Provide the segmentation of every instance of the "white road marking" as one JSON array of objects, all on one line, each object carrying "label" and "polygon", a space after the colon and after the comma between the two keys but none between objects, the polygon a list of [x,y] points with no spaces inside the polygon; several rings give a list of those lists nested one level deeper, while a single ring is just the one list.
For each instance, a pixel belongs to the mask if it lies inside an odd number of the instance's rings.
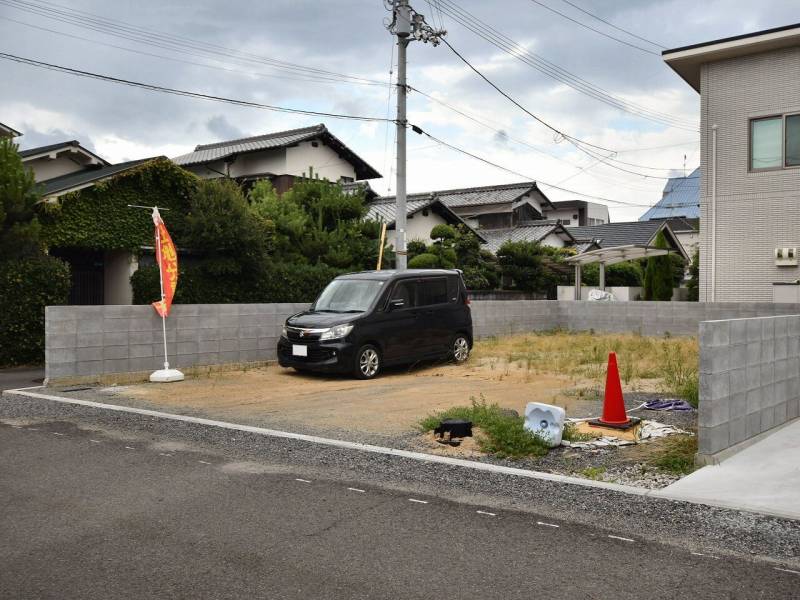
[{"label": "white road marking", "polygon": [[542,526],[546,526],[554,528],[559,528],[560,526],[556,524],[547,523],[539,521],[537,521],[537,524]]},{"label": "white road marking", "polygon": [[306,483],[313,483],[309,480],[307,480],[299,478],[295,478],[296,481]]},{"label": "white road marking", "polygon": [[608,535],[607,537],[613,539],[629,542],[634,542],[634,540],[633,539],[617,536],[612,535]]},{"label": "white road marking", "polygon": [[199,463],[207,465],[211,465],[213,463],[205,461],[201,460],[198,460]]},{"label": "white road marking", "polygon": [[719,560],[719,557],[713,555],[701,553],[693,552],[690,553],[693,555],[698,556],[702,556],[707,557],[713,559]]},{"label": "white road marking", "polygon": [[3,395],[24,397],[126,413],[197,424],[273,437],[288,439],[354,450],[401,457],[424,462],[443,464],[468,468],[475,470],[518,476],[533,479],[543,480],[617,491],[639,496],[649,495],[651,490],[624,485],[535,471],[437,455],[320,437],[252,426],[243,425],[203,418],[103,403],[20,390],[5,390]]},{"label": "white road marking", "polygon": [[96,440],[92,439],[88,440],[93,443],[97,443],[98,444],[103,442]]},{"label": "white road marking", "polygon": [[365,493],[365,490],[356,488],[348,487],[348,490],[360,493]]},{"label": "white road marking", "polygon": [[12,428],[18,429],[22,429],[22,427],[17,425],[11,425]]},{"label": "white road marking", "polygon": [[476,513],[485,515],[490,516],[496,516],[496,513],[488,512],[486,511],[476,510]]},{"label": "white road marking", "polygon": [[409,498],[409,501],[414,503],[427,504],[428,504],[428,501],[421,500],[412,498]]},{"label": "white road marking", "polygon": [[790,573],[798,575],[800,575],[800,571],[793,570],[776,567],[773,568],[778,571]]}]

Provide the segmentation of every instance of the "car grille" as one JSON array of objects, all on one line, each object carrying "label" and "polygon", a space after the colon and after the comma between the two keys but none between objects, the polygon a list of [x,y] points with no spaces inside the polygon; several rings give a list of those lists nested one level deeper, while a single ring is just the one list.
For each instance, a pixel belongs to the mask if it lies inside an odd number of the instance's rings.
[{"label": "car grille", "polygon": [[320,334],[318,330],[291,327],[287,326],[286,328],[287,334],[287,338],[292,341],[302,341],[306,342],[319,340]]}]

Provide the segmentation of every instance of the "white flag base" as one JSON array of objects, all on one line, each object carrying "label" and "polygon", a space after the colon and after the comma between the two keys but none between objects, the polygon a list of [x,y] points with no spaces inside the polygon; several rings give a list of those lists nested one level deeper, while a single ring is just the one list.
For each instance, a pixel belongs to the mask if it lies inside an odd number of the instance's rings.
[{"label": "white flag base", "polygon": [[180,371],[176,369],[162,369],[153,372],[150,376],[149,381],[163,383],[167,382],[184,381],[184,374]]}]

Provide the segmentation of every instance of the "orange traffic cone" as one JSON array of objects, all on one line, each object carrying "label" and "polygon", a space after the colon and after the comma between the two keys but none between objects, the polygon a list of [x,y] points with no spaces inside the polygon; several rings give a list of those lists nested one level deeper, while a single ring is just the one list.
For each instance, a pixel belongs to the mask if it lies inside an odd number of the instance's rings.
[{"label": "orange traffic cone", "polygon": [[596,426],[609,427],[619,429],[627,429],[639,423],[640,419],[634,418],[629,418],[626,412],[617,363],[616,355],[613,351],[609,353],[607,376],[604,401],[603,413],[601,418],[589,421],[589,425]]}]

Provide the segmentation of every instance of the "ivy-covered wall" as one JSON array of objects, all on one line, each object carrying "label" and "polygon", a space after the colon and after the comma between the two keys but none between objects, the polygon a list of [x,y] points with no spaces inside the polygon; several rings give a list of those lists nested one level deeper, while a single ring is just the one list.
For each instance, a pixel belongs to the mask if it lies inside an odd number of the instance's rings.
[{"label": "ivy-covered wall", "polygon": [[166,159],[154,159],[104,182],[60,197],[58,203],[41,203],[39,218],[42,225],[42,239],[48,247],[74,247],[98,250],[127,250],[135,253],[143,246],[153,246],[153,225],[150,212],[142,209],[128,208],[129,204],[164,207],[170,209],[162,215],[176,244],[180,245],[190,199],[199,181],[197,177]]}]

